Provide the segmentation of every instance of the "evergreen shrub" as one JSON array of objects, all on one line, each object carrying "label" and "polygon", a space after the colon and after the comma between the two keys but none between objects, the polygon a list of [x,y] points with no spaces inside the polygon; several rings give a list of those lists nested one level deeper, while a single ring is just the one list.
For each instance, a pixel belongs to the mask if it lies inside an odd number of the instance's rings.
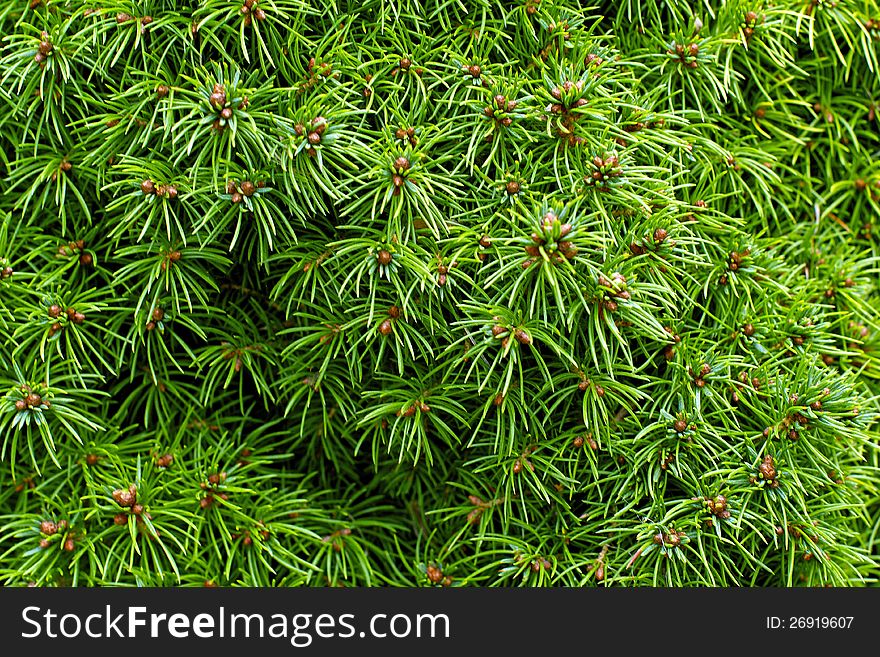
[{"label": "evergreen shrub", "polygon": [[0,582],[8,586],[596,586],[842,586],[874,584],[879,574],[878,448],[880,165],[880,6],[876,0],[542,0],[331,0],[6,0],[0,7],[0,444]]}]

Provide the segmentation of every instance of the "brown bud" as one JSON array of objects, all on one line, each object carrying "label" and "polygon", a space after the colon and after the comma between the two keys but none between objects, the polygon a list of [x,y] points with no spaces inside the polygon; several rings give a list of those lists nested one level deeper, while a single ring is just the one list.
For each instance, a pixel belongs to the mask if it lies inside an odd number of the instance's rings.
[{"label": "brown bud", "polygon": [[147,195],[155,193],[155,184],[149,179],[142,182],[140,187],[143,194]]},{"label": "brown bud", "polygon": [[771,480],[776,478],[777,474],[773,458],[768,455],[764,457],[764,459],[758,468],[760,473],[764,479]]},{"label": "brown bud", "polygon": [[441,570],[435,566],[431,565],[426,568],[426,573],[428,578],[432,583],[436,584],[441,582],[443,578],[443,574]]},{"label": "brown bud", "polygon": [[863,191],[867,188],[867,184],[865,180],[864,180],[860,178],[856,180],[855,179],[854,184],[855,188],[859,191]]},{"label": "brown bud", "polygon": [[410,169],[410,161],[405,157],[401,156],[396,158],[393,165],[396,170],[403,171]]},{"label": "brown bud", "polygon": [[156,94],[159,99],[165,98],[170,92],[169,87],[163,84],[158,86],[156,90]]},{"label": "brown bud", "polygon": [[256,187],[253,182],[247,180],[241,183],[241,193],[248,197],[252,196],[256,192]]},{"label": "brown bud", "polygon": [[45,520],[40,523],[40,530],[42,533],[50,536],[55,534],[57,532],[57,528],[56,524],[52,521]]},{"label": "brown bud", "polygon": [[532,339],[530,335],[526,331],[522,329],[517,329],[514,334],[514,336],[519,343],[524,345],[528,345],[532,343]]},{"label": "brown bud", "polygon": [[655,243],[661,243],[666,239],[668,235],[668,231],[663,228],[657,228],[654,232],[653,236]]},{"label": "brown bud", "polygon": [[377,259],[380,265],[386,266],[391,263],[392,259],[391,253],[383,249],[379,251],[377,255]]},{"label": "brown bud", "polygon": [[129,507],[136,502],[136,496],[131,490],[121,489],[117,489],[112,492],[112,496],[119,506],[124,507]]},{"label": "brown bud", "polygon": [[16,400],[15,405],[16,410],[21,411],[22,411],[26,410],[28,406],[27,402],[23,399],[18,399],[20,400]]},{"label": "brown bud", "polygon": [[68,552],[73,552],[75,549],[75,543],[73,539],[74,538],[67,538],[65,542],[64,543],[64,550]]},{"label": "brown bud", "polygon": [[379,327],[379,331],[384,337],[391,333],[392,329],[392,322],[388,319],[384,319]]},{"label": "brown bud", "polygon": [[114,525],[121,526],[127,524],[128,520],[126,514],[116,514],[114,517]]},{"label": "brown bud", "polygon": [[687,428],[687,423],[684,419],[679,419],[675,421],[674,426],[675,431],[679,433],[683,433]]}]

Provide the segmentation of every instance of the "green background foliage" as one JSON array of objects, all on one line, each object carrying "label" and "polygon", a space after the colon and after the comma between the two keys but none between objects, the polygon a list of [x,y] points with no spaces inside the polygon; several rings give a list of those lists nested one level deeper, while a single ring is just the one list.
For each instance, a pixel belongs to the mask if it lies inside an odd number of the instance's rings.
[{"label": "green background foliage", "polygon": [[587,7],[572,0],[461,1],[161,0],[9,0],[0,7],[0,379],[0,583],[18,585],[767,586],[867,585],[878,577],[878,212],[880,208],[880,7],[875,0],[614,0]]}]

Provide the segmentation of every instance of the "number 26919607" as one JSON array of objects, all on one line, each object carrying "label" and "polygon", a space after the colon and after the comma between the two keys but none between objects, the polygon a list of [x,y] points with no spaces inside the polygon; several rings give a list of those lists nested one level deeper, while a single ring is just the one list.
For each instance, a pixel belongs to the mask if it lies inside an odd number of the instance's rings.
[{"label": "number 26919607", "polygon": [[854,616],[793,616],[786,618],[774,617],[767,617],[767,629],[847,629],[851,628],[854,620]]}]

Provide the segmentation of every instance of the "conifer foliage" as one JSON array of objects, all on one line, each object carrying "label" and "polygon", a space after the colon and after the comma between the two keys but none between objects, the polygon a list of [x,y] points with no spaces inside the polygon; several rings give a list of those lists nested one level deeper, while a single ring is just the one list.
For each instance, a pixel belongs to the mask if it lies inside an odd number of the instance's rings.
[{"label": "conifer foliage", "polygon": [[573,0],[358,0],[9,0],[0,6],[0,337],[0,581],[5,585],[778,586],[871,585],[880,573],[878,475],[880,156],[880,7],[876,0],[609,0],[588,7]]}]

